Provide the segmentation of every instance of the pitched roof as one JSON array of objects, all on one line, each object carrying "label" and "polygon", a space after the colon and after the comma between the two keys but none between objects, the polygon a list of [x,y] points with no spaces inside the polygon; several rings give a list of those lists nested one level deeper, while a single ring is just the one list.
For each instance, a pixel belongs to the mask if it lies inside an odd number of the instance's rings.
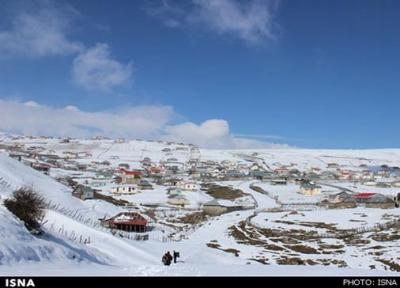
[{"label": "pitched roof", "polygon": [[223,206],[215,199],[212,200],[204,204],[204,206]]},{"label": "pitched roof", "polygon": [[142,171],[138,170],[128,170],[121,168],[123,169],[120,169],[121,172],[127,175],[141,175],[142,173]]},{"label": "pitched roof", "polygon": [[360,193],[353,195],[353,197],[358,198],[370,198],[376,194],[377,193],[367,192],[363,192],[365,193]]}]

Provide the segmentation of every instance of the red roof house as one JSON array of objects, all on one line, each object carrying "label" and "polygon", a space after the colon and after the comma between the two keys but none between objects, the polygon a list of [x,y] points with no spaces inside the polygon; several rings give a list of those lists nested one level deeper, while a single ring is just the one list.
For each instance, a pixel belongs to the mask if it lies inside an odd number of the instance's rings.
[{"label": "red roof house", "polygon": [[143,173],[142,171],[138,170],[127,170],[123,168],[122,168],[118,170],[122,173],[121,178],[123,184],[136,184],[140,178],[140,177]]},{"label": "red roof house", "polygon": [[361,198],[365,199],[366,198],[370,198],[376,194],[377,193],[369,192],[361,192],[363,193],[354,194],[353,197],[357,198]]},{"label": "red roof house", "polygon": [[109,219],[102,220],[102,224],[107,227],[109,228],[121,230],[131,232],[145,232],[147,229],[147,225],[148,221],[141,215],[139,213],[133,212],[122,212]]}]

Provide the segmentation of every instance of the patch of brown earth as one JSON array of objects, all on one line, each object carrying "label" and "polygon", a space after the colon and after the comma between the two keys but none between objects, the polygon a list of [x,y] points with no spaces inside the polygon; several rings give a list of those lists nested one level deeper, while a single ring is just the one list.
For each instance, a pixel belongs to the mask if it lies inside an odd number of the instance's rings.
[{"label": "patch of brown earth", "polygon": [[314,248],[309,246],[303,245],[285,245],[285,247],[290,249],[296,252],[302,253],[305,254],[320,254],[320,252]]},{"label": "patch of brown earth", "polygon": [[400,267],[399,263],[396,263],[386,259],[375,259],[378,261],[388,266],[389,266],[390,270],[398,272],[400,272]]}]

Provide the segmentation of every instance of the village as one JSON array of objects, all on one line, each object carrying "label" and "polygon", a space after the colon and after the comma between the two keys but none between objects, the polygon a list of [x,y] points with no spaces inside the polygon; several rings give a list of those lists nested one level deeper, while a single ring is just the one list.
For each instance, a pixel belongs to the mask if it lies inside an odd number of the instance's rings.
[{"label": "village", "polygon": [[[384,225],[395,232],[388,238],[394,241],[398,236],[400,189],[400,168],[392,163],[371,161],[365,158],[342,161],[339,157],[334,161],[329,157],[322,161],[320,156],[315,163],[297,163],[291,156],[289,161],[274,161],[260,151],[249,152],[233,151],[227,156],[204,150],[192,145],[162,141],[153,141],[97,138],[84,140],[80,139],[13,136],[1,139],[0,149],[13,159],[52,178],[70,188],[70,196],[78,199],[84,203],[104,203],[116,209],[97,210],[99,217],[85,220],[97,229],[132,240],[147,240],[164,242],[188,240],[191,234],[205,225],[229,215],[243,215],[244,219],[227,227],[233,244],[244,244],[256,247],[261,246],[275,256],[275,263],[303,265],[315,264],[343,266],[343,260],[299,260],[295,245],[290,249],[288,243],[301,243],[299,239],[283,243],[280,249],[276,243],[261,243],[260,237],[252,238],[248,236],[250,230],[266,237],[264,229],[278,229],[279,239],[286,237],[284,231],[305,224],[283,218],[300,213],[313,215],[312,219],[324,218],[324,215],[339,215],[350,215],[343,221],[359,223],[343,230],[332,228],[321,229],[319,221],[314,220],[315,230],[311,236],[309,229],[298,229],[299,237],[304,240],[329,237],[340,239],[345,234],[363,229],[367,232],[380,232],[369,226]],[[368,215],[370,209],[381,218],[371,222],[351,218],[361,211]],[[240,249],[230,247],[224,250],[218,242],[208,242],[207,247],[239,255]],[[67,211],[60,206],[49,203],[50,207],[69,216],[84,217],[75,211]],[[256,256],[250,256],[262,263],[267,262],[257,249]],[[388,264],[389,269],[398,269],[396,265]],[[297,245],[297,252],[303,253],[301,245]],[[265,223],[261,223],[266,216],[271,219]]]}]

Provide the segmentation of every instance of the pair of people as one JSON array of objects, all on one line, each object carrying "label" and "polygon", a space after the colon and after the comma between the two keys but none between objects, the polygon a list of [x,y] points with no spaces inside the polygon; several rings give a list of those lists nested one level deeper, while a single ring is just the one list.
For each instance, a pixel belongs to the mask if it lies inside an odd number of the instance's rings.
[{"label": "pair of people", "polygon": [[175,264],[176,262],[177,264],[177,258],[181,257],[180,256],[180,253],[176,251],[173,251],[173,257],[169,251],[163,255],[162,260],[162,261],[164,265],[169,266],[171,263],[173,259]]}]

